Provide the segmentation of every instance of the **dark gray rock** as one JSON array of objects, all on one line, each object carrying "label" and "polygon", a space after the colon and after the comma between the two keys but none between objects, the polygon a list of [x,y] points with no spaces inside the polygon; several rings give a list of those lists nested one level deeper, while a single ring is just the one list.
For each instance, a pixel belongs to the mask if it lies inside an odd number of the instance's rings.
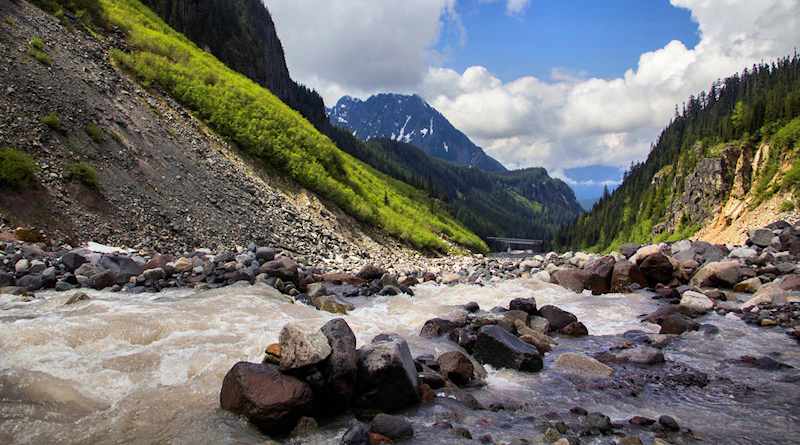
[{"label": "dark gray rock", "polygon": [[284,372],[302,368],[320,363],[328,357],[332,351],[326,336],[320,330],[306,330],[295,324],[291,323],[287,323],[282,329],[279,336],[280,349],[281,353],[280,370]]},{"label": "dark gray rock", "polygon": [[658,420],[659,424],[666,430],[675,432],[680,430],[680,427],[676,420],[670,416],[666,415],[661,415]]},{"label": "dark gray rock", "polygon": [[128,282],[130,278],[138,275],[142,272],[140,266],[133,261],[130,257],[117,254],[104,254],[101,258],[99,263],[101,267],[115,272],[116,274],[115,282],[118,284],[124,284]]},{"label": "dark gray rock", "polygon": [[627,243],[622,245],[621,245],[619,250],[620,254],[624,256],[625,258],[629,258],[635,254],[642,246],[642,244],[636,243]]},{"label": "dark gray rock", "polygon": [[454,387],[446,387],[438,390],[437,393],[440,396],[449,398],[457,401],[463,404],[473,410],[485,410],[485,407],[470,393],[462,389]]},{"label": "dark gray rock", "polygon": [[517,298],[513,300],[509,303],[509,310],[520,310],[525,312],[530,315],[538,315],[537,303],[534,297],[530,297],[526,298]]},{"label": "dark gray rock", "polygon": [[357,364],[356,341],[355,335],[344,319],[338,318],[329,321],[320,329],[327,339],[331,349],[331,354],[317,366],[325,383],[323,388],[314,393],[314,408],[327,413],[344,411],[351,405],[357,376]]},{"label": "dark gray rock", "polygon": [[84,256],[78,253],[73,251],[65,254],[60,258],[62,263],[68,271],[73,272],[77,269],[82,265],[88,261]]},{"label": "dark gray rock", "polygon": [[358,350],[358,375],[354,403],[362,409],[379,409],[383,411],[392,411],[416,404],[420,402],[418,375],[407,342],[397,334],[380,334],[373,339],[371,343]]},{"label": "dark gray rock", "polygon": [[262,265],[261,269],[271,277],[279,278],[285,282],[297,282],[298,278],[298,266],[294,261],[286,257],[284,257],[267,262]]},{"label": "dark gray rock", "polygon": [[402,417],[383,413],[378,413],[373,419],[370,425],[370,431],[384,436],[394,441],[398,441],[413,437],[414,433],[413,425]]},{"label": "dark gray rock", "polygon": [[94,274],[89,277],[92,282],[94,282],[94,287],[99,290],[105,289],[105,288],[113,286],[116,282],[117,274],[114,270],[108,269],[98,273]]},{"label": "dark gray rock", "polygon": [[549,323],[551,331],[559,331],[571,323],[578,321],[577,317],[573,314],[569,312],[552,305],[545,305],[539,311],[541,316],[547,319]]},{"label": "dark gray rock", "polygon": [[638,266],[647,279],[650,285],[654,285],[658,283],[668,284],[673,279],[673,266],[668,257],[661,253],[655,253],[648,256],[639,262]]},{"label": "dark gray rock", "polygon": [[276,253],[274,249],[270,247],[259,247],[255,252],[255,258],[258,260],[262,260],[266,262],[272,261],[275,257],[275,253]]},{"label": "dark gray rock", "polygon": [[13,274],[9,273],[0,272],[0,287],[15,286],[16,284],[16,279],[15,279]]},{"label": "dark gray rock", "polygon": [[370,429],[369,425],[358,421],[354,421],[344,434],[340,443],[342,445],[370,445],[370,436],[369,438]]},{"label": "dark gray rock", "polygon": [[268,434],[273,434],[290,431],[301,417],[312,408],[312,391],[308,384],[297,378],[280,373],[276,365],[239,362],[225,376],[220,394],[220,403],[222,408],[247,417],[249,421]]},{"label": "dark gray rock", "polygon": [[39,273],[26,274],[28,275],[23,276],[17,280],[18,286],[26,288],[29,292],[33,292],[42,289],[43,280],[42,279],[42,275]]},{"label": "dark gray rock", "polygon": [[658,323],[661,327],[660,334],[674,334],[679,335],[688,331],[695,331],[699,329],[699,323],[682,314],[675,313],[661,318]]},{"label": "dark gray rock", "polygon": [[379,279],[387,272],[382,268],[372,264],[368,264],[363,267],[356,275],[357,278],[365,279],[368,280]]},{"label": "dark gray rock", "polygon": [[613,427],[609,417],[599,412],[588,413],[586,420],[586,425],[589,430],[593,432],[596,430],[604,435],[606,435],[612,431]]},{"label": "dark gray rock", "polygon": [[463,324],[455,321],[438,318],[434,318],[425,322],[420,332],[420,336],[430,338],[437,337],[444,334],[447,334],[458,328],[463,326]]},{"label": "dark gray rock", "polygon": [[749,239],[754,245],[761,247],[768,247],[771,243],[774,236],[775,236],[772,230],[764,228],[754,228],[747,231]]},{"label": "dark gray rock", "polygon": [[480,363],[487,364],[497,368],[507,368],[535,373],[543,368],[543,362],[538,350],[533,346],[522,341],[497,325],[483,326],[478,333],[474,348],[473,355]]}]

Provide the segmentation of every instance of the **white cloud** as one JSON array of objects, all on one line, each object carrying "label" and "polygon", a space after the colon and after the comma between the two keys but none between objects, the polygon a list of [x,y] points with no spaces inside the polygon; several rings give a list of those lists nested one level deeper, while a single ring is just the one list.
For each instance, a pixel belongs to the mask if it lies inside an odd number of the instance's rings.
[{"label": "white cloud", "polygon": [[[586,78],[588,73],[553,67],[547,81],[529,76],[506,82],[479,65],[457,72],[434,62],[448,55],[429,52],[445,32],[455,33],[462,44],[467,36],[456,9],[456,0],[410,0],[402,2],[378,2],[371,0],[320,2],[309,0],[265,0],[276,22],[293,77],[321,92],[329,103],[346,94],[364,97],[377,92],[418,93],[495,158],[511,169],[544,165],[549,171],[596,164],[627,167],[632,160],[643,160],[659,133],[673,116],[675,105],[710,87],[711,83],[762,61],[769,62],[792,53],[800,35],[800,0],[670,0],[674,6],[688,9],[700,32],[700,42],[692,49],[677,40],[640,56],[636,67],[629,69],[622,77],[611,79]],[[530,0],[505,0],[507,13],[520,15],[529,7]]]}]

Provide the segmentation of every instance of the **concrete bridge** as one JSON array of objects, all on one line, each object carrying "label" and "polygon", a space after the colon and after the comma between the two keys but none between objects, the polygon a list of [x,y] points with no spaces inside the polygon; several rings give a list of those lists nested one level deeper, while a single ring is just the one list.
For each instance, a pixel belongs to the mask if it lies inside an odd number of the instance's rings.
[{"label": "concrete bridge", "polygon": [[531,249],[536,249],[537,246],[541,248],[543,241],[541,240],[514,238],[492,237],[487,237],[487,239],[507,244],[507,251],[510,252],[512,251],[512,245],[521,245],[532,246]]}]

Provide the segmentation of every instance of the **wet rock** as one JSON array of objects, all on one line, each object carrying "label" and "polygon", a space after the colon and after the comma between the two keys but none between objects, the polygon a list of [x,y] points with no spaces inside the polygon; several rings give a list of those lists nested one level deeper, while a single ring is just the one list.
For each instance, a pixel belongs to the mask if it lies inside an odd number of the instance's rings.
[{"label": "wet rock", "polygon": [[517,321],[521,321],[525,325],[527,325],[527,321],[529,317],[529,315],[527,312],[519,310],[509,310],[502,314],[504,318],[512,322],[512,323],[516,323]]},{"label": "wet rock", "polygon": [[385,411],[394,411],[418,403],[420,399],[418,375],[406,341],[397,334],[380,334],[373,339],[371,343],[358,350],[358,374],[355,400],[355,404],[362,408],[375,408]]},{"label": "wet rock", "polygon": [[82,301],[90,300],[90,298],[86,293],[80,292],[78,292],[74,294],[66,301],[65,305],[69,305]]},{"label": "wet rock", "polygon": [[592,432],[596,431],[604,435],[609,434],[613,428],[609,417],[599,412],[592,412],[587,415],[586,421],[586,425],[590,430]]},{"label": "wet rock", "polygon": [[446,387],[436,391],[440,396],[449,398],[457,401],[463,404],[473,410],[485,410],[485,407],[473,396],[468,392],[462,389],[455,387]]},{"label": "wet rock", "polygon": [[692,291],[685,291],[682,297],[678,309],[682,314],[694,317],[701,314],[705,314],[711,311],[714,306],[714,302],[704,294]]},{"label": "wet rock", "polygon": [[327,289],[323,283],[312,283],[307,286],[306,293],[310,299],[312,299],[323,296],[328,295]]},{"label": "wet rock", "polygon": [[280,349],[281,353],[280,370],[284,372],[293,370],[322,362],[331,354],[331,347],[325,335],[320,330],[306,330],[295,324],[291,323],[287,323],[282,329],[279,336]]},{"label": "wet rock", "polygon": [[325,383],[324,387],[315,392],[314,397],[315,408],[327,412],[341,412],[350,406],[353,396],[357,375],[357,364],[356,341],[355,335],[345,320],[338,318],[325,323],[320,330],[327,339],[331,349],[330,355],[317,366]]},{"label": "wet rock", "polygon": [[434,318],[425,322],[420,332],[420,336],[428,338],[438,337],[438,336],[449,333],[458,328],[462,327],[462,323],[454,321],[438,318]]},{"label": "wet rock", "polygon": [[25,288],[30,292],[34,292],[42,288],[43,282],[41,274],[37,273],[31,273],[23,276],[17,280],[17,284],[21,287]]},{"label": "wet rock", "polygon": [[0,272],[0,288],[5,287],[11,286],[15,286],[16,284],[16,280],[13,274],[9,273]]},{"label": "wet rock", "polygon": [[294,261],[286,257],[281,258],[264,263],[260,268],[269,276],[279,278],[285,282],[297,282],[298,278],[298,266]]},{"label": "wet rock", "polygon": [[585,289],[589,288],[591,276],[590,273],[582,269],[562,269],[552,273],[552,278],[556,284],[577,293],[581,293]]},{"label": "wet rock", "polygon": [[643,445],[642,441],[639,437],[635,436],[626,436],[621,438],[617,441],[619,445]]},{"label": "wet rock", "polygon": [[640,346],[630,349],[621,350],[613,353],[615,363],[628,363],[645,366],[663,363],[665,359],[662,351],[654,347],[644,345],[646,346]]},{"label": "wet rock", "polygon": [[[474,438],[468,428],[461,426],[457,426],[453,428],[453,432],[458,436],[471,440]],[[490,439],[489,443],[493,442]]]},{"label": "wet rock", "polygon": [[614,257],[610,255],[606,255],[596,260],[586,267],[586,271],[590,273],[590,283],[589,287],[591,290],[593,295],[598,295],[610,292],[614,268],[616,261]]},{"label": "wet rock", "polygon": [[480,307],[478,303],[476,302],[468,302],[464,307],[465,310],[469,313],[475,313],[479,311],[480,311]]},{"label": "wet rock", "polygon": [[368,280],[379,279],[387,272],[382,268],[373,264],[368,264],[363,267],[356,275],[357,278]]},{"label": "wet rock", "polygon": [[647,279],[638,266],[629,261],[623,260],[615,263],[612,275],[611,290],[613,292],[623,292],[630,286],[635,283],[643,287],[647,285]]},{"label": "wet rock", "polygon": [[578,321],[576,315],[552,305],[546,305],[539,309],[540,315],[548,320],[551,331],[558,331],[565,327],[571,323]]},{"label": "wet rock", "polygon": [[672,334],[679,335],[688,331],[695,331],[699,329],[699,323],[684,315],[676,313],[676,314],[667,315],[660,319],[658,323],[661,327],[659,334]]},{"label": "wet rock", "polygon": [[582,354],[574,353],[563,353],[557,357],[551,368],[556,372],[576,374],[587,376],[602,376],[609,377],[614,375],[615,371],[608,366],[591,357]]},{"label": "wet rock", "polygon": [[571,323],[560,330],[562,334],[574,337],[580,337],[589,335],[588,330],[584,324],[580,322],[576,321]]},{"label": "wet rock", "polygon": [[104,254],[99,263],[101,267],[115,272],[116,277],[115,279],[117,284],[125,284],[133,277],[137,276],[142,272],[140,266],[133,261],[130,257],[124,255],[114,254]]},{"label": "wet rock", "polygon": [[536,372],[542,369],[543,365],[542,359],[537,349],[497,326],[484,326],[479,331],[474,348],[473,355],[480,363],[489,364],[498,368],[507,368],[530,372]]},{"label": "wet rock", "polygon": [[89,277],[91,281],[95,284],[94,288],[101,290],[112,286],[115,284],[117,275],[115,271],[110,269],[108,269],[98,273],[94,274]]},{"label": "wet rock", "polygon": [[324,296],[317,297],[312,300],[313,306],[319,310],[339,314],[346,314],[350,310],[354,310],[355,306],[351,303],[344,301],[333,295],[326,295]]},{"label": "wet rock", "polygon": [[369,435],[370,429],[369,425],[362,422],[354,421],[344,434],[340,442],[341,445],[370,445],[370,439]]},{"label": "wet rock", "polygon": [[512,300],[509,304],[509,310],[518,310],[523,311],[529,315],[533,316],[538,315],[537,303],[534,297],[530,297],[526,298],[517,298]]},{"label": "wet rock", "polygon": [[647,256],[638,262],[638,267],[645,276],[650,284],[662,283],[667,284],[672,280],[674,269],[672,264],[667,256],[662,253],[658,252]]},{"label": "wet rock", "polygon": [[535,331],[540,333],[545,334],[551,330],[549,322],[546,318],[538,316],[531,316],[528,320],[528,326]]},{"label": "wet rock", "polygon": [[414,433],[413,425],[402,417],[383,413],[380,413],[374,417],[370,425],[370,431],[384,436],[394,441],[398,441],[413,437]]},{"label": "wet rock", "polygon": [[265,356],[262,363],[269,363],[277,365],[280,365],[280,360],[281,356],[280,351],[280,343],[273,343],[268,346],[265,351]]},{"label": "wet rock", "polygon": [[455,384],[460,385],[466,384],[472,377],[474,371],[474,367],[470,359],[460,351],[449,351],[439,356],[437,360],[439,364],[442,375]]},{"label": "wet rock", "polygon": [[463,328],[458,328],[449,333],[448,337],[457,344],[461,347],[465,349],[468,353],[472,353],[476,339],[476,335],[467,329]]},{"label": "wet rock", "polygon": [[309,385],[297,378],[279,373],[276,365],[239,362],[225,376],[220,394],[220,403],[222,408],[247,417],[249,421],[268,434],[274,434],[291,430],[300,418],[312,408],[312,392]]},{"label": "wet rock", "polygon": [[640,416],[635,416],[628,420],[630,424],[637,426],[648,426],[653,425],[656,421],[656,420]]},{"label": "wet rock", "polygon": [[658,422],[665,430],[670,431],[679,431],[680,427],[675,419],[667,415],[663,415],[659,417]]}]

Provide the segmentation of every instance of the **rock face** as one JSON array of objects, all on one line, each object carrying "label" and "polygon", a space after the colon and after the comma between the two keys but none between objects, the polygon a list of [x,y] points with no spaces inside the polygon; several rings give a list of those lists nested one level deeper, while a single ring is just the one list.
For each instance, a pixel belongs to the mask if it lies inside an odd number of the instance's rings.
[{"label": "rock face", "polygon": [[309,385],[297,378],[280,373],[276,365],[239,362],[225,375],[220,395],[220,403],[222,408],[247,417],[249,421],[268,434],[274,434],[291,430],[299,419],[312,408],[312,392]]},{"label": "rock face", "polygon": [[536,372],[541,370],[543,366],[542,357],[534,346],[528,344],[496,325],[482,327],[477,336],[473,354],[479,362],[499,368],[507,368],[530,372]]},{"label": "rock face", "polygon": [[358,376],[354,402],[358,407],[379,409],[383,411],[394,411],[418,403],[420,399],[418,375],[407,342],[397,334],[380,334],[373,339],[371,343],[358,350]]}]

